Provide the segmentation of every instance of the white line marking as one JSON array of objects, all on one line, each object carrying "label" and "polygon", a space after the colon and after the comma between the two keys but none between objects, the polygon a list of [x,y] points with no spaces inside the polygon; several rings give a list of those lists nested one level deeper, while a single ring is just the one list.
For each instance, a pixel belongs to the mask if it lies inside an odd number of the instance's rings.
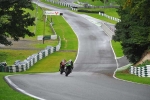
[{"label": "white line marking", "polygon": [[6,76],[5,77],[6,81],[13,87],[17,90],[24,94],[25,94],[36,99],[41,100],[47,100],[42,98],[41,98],[31,94],[27,92],[20,88],[12,82],[9,78],[9,76],[13,76],[15,75],[10,75]]},{"label": "white line marking", "polygon": [[75,63],[78,57],[79,53],[80,46],[80,42],[78,36],[70,25],[65,19],[63,16],[62,16],[64,19],[68,24],[74,32],[76,34],[78,41],[78,47],[79,45],[77,55],[75,60],[74,63]]}]

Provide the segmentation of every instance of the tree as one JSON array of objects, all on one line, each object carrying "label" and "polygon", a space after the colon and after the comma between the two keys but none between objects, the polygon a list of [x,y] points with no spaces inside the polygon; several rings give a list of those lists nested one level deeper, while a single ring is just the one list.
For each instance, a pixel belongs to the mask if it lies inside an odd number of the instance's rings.
[{"label": "tree", "polygon": [[6,45],[12,45],[12,42],[7,39],[10,37],[14,39],[12,40],[18,41],[21,37],[24,38],[26,34],[27,35],[30,36],[34,36],[34,33],[33,33],[28,30],[28,26],[30,26],[34,25],[34,22],[35,18],[31,17],[31,16],[27,11],[26,13],[25,9],[29,9],[33,10],[34,9],[32,5],[31,0],[0,0],[0,43]]},{"label": "tree", "polygon": [[113,35],[113,40],[121,42],[122,47],[124,55],[128,58],[131,63],[135,63],[139,61],[146,50],[150,49],[150,21],[149,23],[150,17],[150,6],[149,8],[150,3],[149,0],[125,0],[125,2],[121,4],[118,10],[118,14],[119,14],[121,18],[121,22],[120,22],[116,24],[116,29],[114,37]]}]

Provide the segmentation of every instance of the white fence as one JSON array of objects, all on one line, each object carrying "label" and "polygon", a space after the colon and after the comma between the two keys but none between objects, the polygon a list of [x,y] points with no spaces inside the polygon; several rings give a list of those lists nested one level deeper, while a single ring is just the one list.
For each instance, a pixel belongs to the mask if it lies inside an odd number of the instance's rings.
[{"label": "white fence", "polygon": [[46,57],[51,54],[55,52],[60,50],[61,44],[61,40],[59,36],[59,42],[57,46],[56,47],[48,46],[43,50],[36,54],[34,54],[30,56],[23,61],[19,61],[19,60],[15,62],[15,64],[11,66],[9,66],[4,70],[7,72],[18,72],[25,71],[35,64],[37,62],[45,57]]},{"label": "white fence", "polygon": [[54,4],[57,4],[62,6],[71,7],[71,5],[65,2],[61,2],[52,0],[46,0],[44,1],[50,2]]},{"label": "white fence", "polygon": [[120,19],[113,17],[103,13],[99,12],[99,15],[103,16],[109,19],[119,22],[122,21]]},{"label": "white fence", "polygon": [[150,77],[150,65],[147,65],[143,67],[137,67],[131,66],[130,69],[130,74],[132,74],[136,75],[140,77]]},{"label": "white fence", "polygon": [[59,42],[57,46],[56,47],[48,46],[43,50],[36,54],[34,54],[30,56],[23,61],[19,61],[19,60],[15,62],[15,64],[11,66],[7,66],[5,69],[6,72],[20,72],[25,71],[35,64],[35,63],[51,54],[55,52],[60,50],[61,44],[61,40],[59,36]]},{"label": "white fence", "polygon": [[79,10],[77,8],[73,8],[70,4],[66,2],[62,2],[51,0],[46,0],[44,1],[50,2],[54,4],[59,4],[57,5],[64,6],[70,8],[71,8],[71,10],[75,11]]}]

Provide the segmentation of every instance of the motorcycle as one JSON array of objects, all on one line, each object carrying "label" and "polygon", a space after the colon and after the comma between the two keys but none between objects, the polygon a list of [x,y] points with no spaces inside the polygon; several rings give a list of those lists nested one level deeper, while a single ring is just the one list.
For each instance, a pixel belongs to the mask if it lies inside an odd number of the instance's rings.
[{"label": "motorcycle", "polygon": [[67,77],[72,71],[72,66],[69,64],[67,64],[65,68],[65,76]]},{"label": "motorcycle", "polygon": [[65,66],[66,65],[61,65],[60,70],[60,74],[64,74],[62,73],[65,72],[65,68],[64,70]]}]

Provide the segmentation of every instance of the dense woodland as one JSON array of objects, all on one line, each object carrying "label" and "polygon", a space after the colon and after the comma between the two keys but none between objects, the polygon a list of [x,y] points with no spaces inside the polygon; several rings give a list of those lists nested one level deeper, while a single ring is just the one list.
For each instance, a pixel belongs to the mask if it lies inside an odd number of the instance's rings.
[{"label": "dense woodland", "polygon": [[142,55],[150,49],[150,21],[149,23],[150,17],[150,4],[149,0],[119,0],[119,2],[118,2],[120,6],[118,9],[118,13],[120,17],[121,21],[122,22],[117,23],[116,26],[115,36],[112,38],[116,41],[122,42],[121,43],[124,55],[128,58],[130,62],[135,63],[136,63],[141,59]]}]

